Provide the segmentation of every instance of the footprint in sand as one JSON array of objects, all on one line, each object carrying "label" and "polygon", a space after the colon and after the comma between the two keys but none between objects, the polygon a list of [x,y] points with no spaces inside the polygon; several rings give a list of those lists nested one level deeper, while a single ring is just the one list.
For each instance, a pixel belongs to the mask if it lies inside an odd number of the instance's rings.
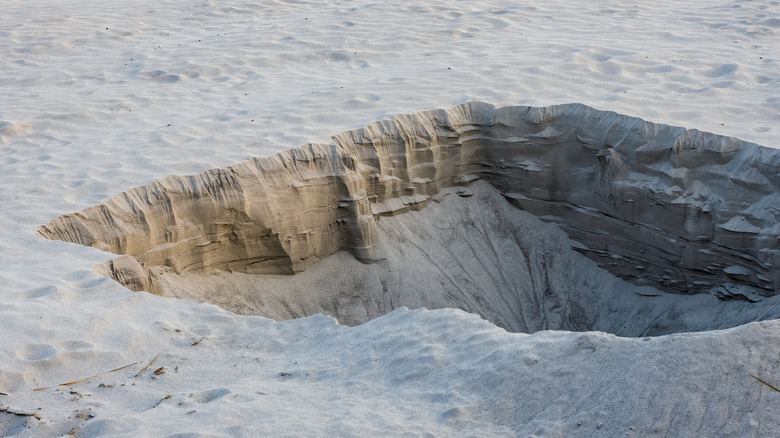
[{"label": "footprint in sand", "polygon": [[45,297],[53,294],[57,292],[57,288],[54,286],[45,286],[39,288],[31,289],[21,293],[21,297],[29,299],[33,299]]},{"label": "footprint in sand", "polygon": [[722,65],[711,69],[704,75],[711,78],[719,78],[731,76],[740,68],[737,64],[724,64]]},{"label": "footprint in sand", "polygon": [[59,344],[64,350],[80,352],[93,350],[94,345],[90,343],[78,340],[71,341],[67,341],[59,343]]},{"label": "footprint in sand", "polygon": [[47,360],[55,358],[57,354],[57,350],[54,346],[46,344],[28,344],[17,349],[16,354],[17,358],[30,361]]},{"label": "footprint in sand", "polygon": [[200,393],[195,393],[190,396],[193,402],[203,404],[209,403],[216,400],[221,398],[230,393],[230,391],[226,388],[219,388],[198,392]]},{"label": "footprint in sand", "polygon": [[622,73],[622,67],[618,64],[614,62],[608,61],[593,63],[587,66],[590,70],[596,73],[610,75],[617,75]]}]

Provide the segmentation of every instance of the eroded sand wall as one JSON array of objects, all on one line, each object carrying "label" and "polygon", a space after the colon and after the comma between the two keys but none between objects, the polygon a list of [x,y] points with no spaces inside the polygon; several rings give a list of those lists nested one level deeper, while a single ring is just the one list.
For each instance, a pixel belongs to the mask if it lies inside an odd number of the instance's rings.
[{"label": "eroded sand wall", "polygon": [[259,274],[298,273],[339,250],[347,250],[364,263],[375,259],[377,217],[421,209],[443,188],[465,186],[479,178],[498,188],[511,203],[559,226],[578,244],[575,248],[621,278],[679,293],[705,293],[756,300],[780,291],[780,151],[718,135],[653,123],[576,104],[540,108],[524,107],[495,108],[485,103],[470,103],[453,108],[399,116],[334,136],[332,145],[316,144],[193,176],[171,176],[121,194],[101,205],[58,218],[38,230],[43,236],[96,247],[119,254],[132,255],[109,264],[108,273],[132,289],[154,291],[159,287],[152,267],[167,267],[180,274],[214,269]]}]

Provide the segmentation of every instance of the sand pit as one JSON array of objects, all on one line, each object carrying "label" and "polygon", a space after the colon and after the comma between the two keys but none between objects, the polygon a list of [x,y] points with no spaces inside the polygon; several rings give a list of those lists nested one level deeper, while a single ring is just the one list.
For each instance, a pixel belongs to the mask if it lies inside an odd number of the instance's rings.
[{"label": "sand pit", "polygon": [[[574,101],[655,122],[697,129],[778,148],[780,77],[777,5],[771,1],[674,2],[274,2],[164,0],[123,2],[4,2],[0,95],[0,437],[537,436],[766,436],[780,430],[780,394],[751,376],[780,388],[780,320],[753,322],[724,330],[705,329],[772,317],[777,297],[766,296],[759,259],[768,253],[763,246],[746,249],[736,264],[728,257],[701,264],[712,272],[691,270],[666,255],[707,254],[670,245],[619,269],[620,255],[629,259],[629,250],[588,241],[573,232],[577,224],[564,210],[538,213],[526,198],[541,199],[541,192],[497,187],[489,172],[511,171],[512,159],[479,169],[478,178],[419,194],[432,198],[407,212],[376,217],[375,263],[361,263],[347,244],[295,274],[252,274],[240,267],[219,267],[217,244],[199,246],[203,268],[176,257],[156,265],[145,253],[154,247],[165,249],[150,227],[146,250],[132,235],[147,236],[120,207],[125,191],[150,222],[155,213],[133,189],[163,179],[180,233],[192,232],[193,241],[202,244],[186,198],[167,175],[197,175],[213,168],[242,173],[239,208],[253,208],[275,192],[271,205],[282,209],[271,179],[253,185],[251,165],[232,165],[322,141],[339,157],[345,143],[329,138],[386,119],[388,143],[421,110],[451,108],[473,100],[537,108]],[[610,132],[599,120],[576,127],[583,141],[604,139],[619,153],[601,158],[627,157],[630,172],[647,180],[633,184],[662,189],[641,195],[665,213],[647,218],[679,218],[672,199],[696,192],[695,177],[702,168],[677,162],[679,154],[667,151],[650,170],[620,139],[621,123]],[[132,291],[92,268],[115,258],[143,259],[145,279],[157,268],[174,286],[214,280],[209,300],[241,312],[264,311],[278,320],[320,310],[339,315],[340,324],[321,314],[282,321],[230,312],[209,303]],[[118,255],[36,234],[43,223],[105,203],[133,255]],[[741,150],[724,163],[728,176],[697,178],[714,192],[701,199],[738,199],[751,192],[760,193],[770,157],[764,149],[736,142]],[[743,206],[713,202],[713,234],[760,238],[775,202],[763,205],[748,195]],[[541,330],[529,335],[507,332],[475,314],[456,309],[396,310],[354,327],[369,309],[358,298],[389,307],[439,304],[478,311],[502,326],[525,332],[541,328],[601,326],[613,333]],[[233,292],[254,283],[286,296],[275,280],[302,282],[295,291],[308,293],[292,310],[243,298]],[[595,174],[596,156],[556,179],[561,188],[537,186],[560,196],[574,184],[568,178]],[[539,284],[463,300],[474,284]],[[666,148],[686,129],[647,125],[647,136]],[[444,118],[424,125],[462,132],[467,152],[476,142],[466,141],[468,129]],[[296,235],[277,226],[298,214],[292,206],[271,224],[282,237]],[[556,205],[585,205],[601,225],[600,206],[571,198]],[[179,178],[183,186],[205,187],[210,176]],[[628,277],[665,265],[645,283]],[[538,146],[541,129],[516,130]],[[626,239],[617,226],[591,235]],[[607,193],[580,178],[581,193]],[[759,191],[722,188],[724,184],[757,184]],[[377,284],[388,286],[388,294],[360,295]],[[170,236],[187,252],[185,234]],[[625,336],[702,329],[664,336]],[[602,294],[594,285],[616,288],[615,295]],[[450,295],[431,293],[457,283]],[[232,197],[210,201],[213,205],[234,202]],[[691,284],[697,294],[673,289]],[[544,170],[545,159],[526,159]],[[700,166],[719,170],[705,157]]]},{"label": "sand pit", "polygon": [[780,290],[780,209],[780,152],[732,138],[654,123],[574,104],[550,107],[495,107],[482,103],[470,103],[450,109],[405,115],[334,136],[332,144],[316,144],[193,176],[171,176],[121,194],[102,205],[61,217],[40,228],[42,236],[92,246],[125,256],[97,267],[99,271],[133,290],[211,302],[229,310],[284,320],[325,312],[347,325],[358,325],[399,307],[456,308],[479,314],[509,331],[524,332],[552,329],[579,331],[598,330],[625,336],[643,336],[731,327],[751,321],[779,317],[774,297]]}]

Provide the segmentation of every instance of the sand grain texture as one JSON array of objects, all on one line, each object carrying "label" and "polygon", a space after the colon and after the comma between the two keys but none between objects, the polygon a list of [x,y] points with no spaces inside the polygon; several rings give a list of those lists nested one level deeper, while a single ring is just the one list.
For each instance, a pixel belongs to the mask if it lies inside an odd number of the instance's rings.
[{"label": "sand grain texture", "polygon": [[[131,291],[91,269],[116,257],[97,248],[41,238],[36,229],[60,216],[114,202],[112,196],[161,183],[170,175],[197,175],[283,152],[312,143],[327,146],[335,135],[357,131],[373,121],[392,128],[396,115],[451,108],[477,100],[496,106],[549,107],[573,102],[689,132],[690,140],[722,135],[757,149],[756,162],[768,161],[756,144],[776,149],[780,122],[778,5],[771,1],[656,1],[648,3],[489,0],[474,2],[261,2],[168,0],[108,2],[4,1],[0,30],[0,316],[0,435],[20,437],[81,436],[365,436],[369,435],[500,436],[771,436],[780,426],[776,408],[779,394],[749,375],[778,386],[780,370],[775,296],[755,304],[699,294],[674,303],[669,294],[640,297],[633,291],[652,291],[609,277],[584,255],[569,251],[555,263],[573,262],[612,295],[586,308],[592,329],[618,333],[545,331],[548,327],[575,327],[571,302],[548,314],[542,305],[501,323],[536,334],[509,333],[476,315],[453,309],[387,311],[403,304],[390,303],[365,324],[349,328],[321,315],[279,322],[231,313],[210,304]],[[459,189],[420,210],[378,219],[377,232],[436,239],[449,235],[426,218],[444,208],[472,218],[488,217],[476,200],[503,202],[492,214],[521,215],[534,230],[554,229],[506,202],[509,192],[485,178],[470,185],[471,197],[458,196]],[[308,292],[319,270],[366,269],[364,277],[404,285],[393,299],[410,299],[408,284],[436,278],[468,286],[468,276],[485,280],[493,272],[477,264],[458,267],[463,277],[446,278],[450,264],[433,277],[358,262],[350,252],[340,251],[318,261],[304,250],[306,269],[294,276]],[[712,238],[736,237],[748,251],[772,248],[760,238],[776,202],[769,198],[717,206],[722,217],[690,224],[716,223]],[[650,187],[670,187],[656,196],[675,219],[685,204],[695,211],[696,179],[707,174],[707,186],[723,178],[689,163],[661,161]],[[715,266],[719,283],[747,284],[766,295],[757,258]],[[383,246],[385,260],[412,260],[423,268],[427,256],[448,257],[446,247]],[[777,182],[757,167],[757,173],[729,174],[737,194]],[[636,297],[668,302],[668,306],[635,307],[622,324],[597,325],[630,308]],[[677,331],[669,322],[711,331],[636,338],[621,337],[623,324],[634,334]],[[558,231],[536,249],[567,247],[571,241]],[[351,245],[348,241],[322,239],[324,253]],[[549,218],[574,223],[575,214],[562,209]],[[190,176],[181,187],[206,187],[205,180]],[[484,245],[490,228],[463,243]],[[543,205],[514,196],[529,211]],[[148,244],[135,240],[133,250],[148,251]],[[733,198],[715,183],[715,195]],[[505,259],[485,255],[486,266]],[[426,296],[448,306],[444,295]],[[58,384],[98,376],[63,388]],[[154,366],[135,377],[155,356]],[[249,282],[252,274],[233,273]],[[550,285],[567,278],[553,275]]]}]

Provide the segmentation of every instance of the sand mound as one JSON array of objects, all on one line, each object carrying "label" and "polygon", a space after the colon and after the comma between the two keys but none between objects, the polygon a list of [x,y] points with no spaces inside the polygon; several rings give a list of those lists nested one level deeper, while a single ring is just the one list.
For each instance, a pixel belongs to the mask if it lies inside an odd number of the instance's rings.
[{"label": "sand mound", "polygon": [[[171,176],[124,193],[102,205],[60,217],[39,229],[41,235],[127,255],[99,269],[131,289],[211,301],[235,311],[285,319],[324,311],[349,324],[361,323],[399,306],[456,307],[478,313],[513,332],[545,329],[600,330],[629,335],[715,328],[771,316],[750,304],[780,292],[780,189],[780,152],[732,138],[654,123],[574,104],[543,108],[521,107],[495,108],[481,102],[398,117],[334,136],[332,144],[316,144],[193,176]],[[722,306],[741,306],[739,321],[705,321],[720,311],[715,297],[745,301]],[[699,317],[680,317],[683,299]],[[630,283],[621,283],[599,267]]]}]

